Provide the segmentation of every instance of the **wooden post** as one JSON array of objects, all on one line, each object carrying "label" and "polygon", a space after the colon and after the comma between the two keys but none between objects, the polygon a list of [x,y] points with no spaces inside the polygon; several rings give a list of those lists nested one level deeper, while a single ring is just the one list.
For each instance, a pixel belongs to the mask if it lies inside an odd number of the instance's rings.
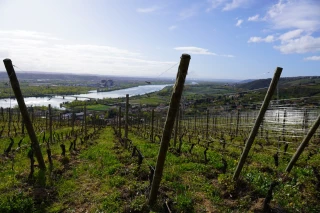
[{"label": "wooden post", "polygon": [[[96,114],[94,110],[93,115],[93,121],[92,119],[94,131],[96,130]],[[121,124],[120,123],[120,125],[121,125]]]},{"label": "wooden post", "polygon": [[277,67],[275,71],[274,76],[271,82],[268,90],[263,103],[259,112],[258,116],[252,129],[248,139],[247,140],[246,144],[236,169],[234,173],[233,178],[234,180],[238,180],[240,174],[245,162],[251,147],[254,141],[256,135],[259,129],[259,127],[263,119],[265,113],[268,107],[269,103],[276,88],[278,81],[279,80],[281,75],[282,69],[281,67]]},{"label": "wooden post", "polygon": [[128,130],[128,121],[129,117],[128,119],[129,107],[129,94],[126,94],[126,101],[125,116],[125,132],[124,139],[125,137],[124,142],[125,148],[127,148]]},{"label": "wooden post", "polygon": [[238,135],[239,126],[240,116],[240,110],[237,111],[237,115],[236,128],[236,133],[235,134],[237,138]]},{"label": "wooden post", "polygon": [[87,133],[87,115],[86,104],[85,102],[84,111],[84,115],[83,119],[84,125],[84,134],[86,137]]},{"label": "wooden post", "polygon": [[118,118],[118,137],[122,138],[121,137],[121,106],[119,107]]},{"label": "wooden post", "polygon": [[208,141],[209,134],[208,130],[209,132],[209,110],[207,110],[206,113],[206,138]]},{"label": "wooden post", "polygon": [[177,138],[178,134],[179,120],[179,109],[178,112],[176,116],[175,122],[174,137],[174,142],[173,147],[176,147]]},{"label": "wooden post", "polygon": [[11,126],[12,114],[11,116],[12,112],[11,114],[11,109],[9,106],[8,111],[8,135],[6,136],[10,137],[11,133]]},{"label": "wooden post", "polygon": [[153,138],[154,140],[154,109],[152,109],[151,118],[151,126],[150,137],[150,141],[153,142],[154,142]]},{"label": "wooden post", "polygon": [[161,142],[160,148],[154,173],[150,194],[149,199],[149,205],[152,206],[156,203],[157,195],[161,180],[165,161],[166,156],[169,144],[174,123],[175,118],[178,111],[184,85],[185,80],[187,73],[189,64],[191,57],[187,54],[183,54],[181,57],[180,66],[179,64],[178,72],[175,85],[174,86],[168,111],[167,116]]},{"label": "wooden post", "polygon": [[23,96],[21,92],[19,82],[13,67],[12,62],[10,59],[4,59],[3,61],[9,77],[11,84],[13,90],[19,106],[22,116],[23,119],[26,125],[27,130],[30,138],[35,155],[39,164],[39,168],[42,170],[46,170],[46,168],[42,153],[32,124],[25,104]]},{"label": "wooden post", "polygon": [[71,122],[72,128],[72,133],[74,133],[75,117],[75,113],[73,108],[72,111],[72,118]]},{"label": "wooden post", "polygon": [[45,112],[45,129],[47,132],[48,128],[48,112]]},{"label": "wooden post", "polygon": [[301,154],[304,150],[311,138],[313,136],[320,124],[320,114],[317,119],[307,134],[298,148],[296,152],[289,163],[285,171],[289,173],[296,162]]},{"label": "wooden post", "polygon": [[51,104],[49,104],[49,135],[50,133],[49,138],[49,142],[52,143],[53,142],[53,138],[51,137],[53,137],[52,132],[52,113]]}]

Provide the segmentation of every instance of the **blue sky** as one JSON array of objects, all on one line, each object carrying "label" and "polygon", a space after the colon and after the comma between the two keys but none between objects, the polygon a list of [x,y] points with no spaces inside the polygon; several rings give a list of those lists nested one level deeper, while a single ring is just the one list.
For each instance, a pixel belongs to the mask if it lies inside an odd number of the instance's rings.
[{"label": "blue sky", "polygon": [[[81,73],[108,75],[161,77],[176,77],[177,66],[167,71],[166,70],[178,63],[182,53],[189,53],[191,57],[188,78],[225,79],[270,78],[278,65],[284,68],[282,76],[320,75],[320,0],[166,0],[157,1],[147,0],[9,0],[0,0],[0,58],[11,58],[16,66],[25,71],[35,71]],[[2,64],[0,70],[5,70]]]}]

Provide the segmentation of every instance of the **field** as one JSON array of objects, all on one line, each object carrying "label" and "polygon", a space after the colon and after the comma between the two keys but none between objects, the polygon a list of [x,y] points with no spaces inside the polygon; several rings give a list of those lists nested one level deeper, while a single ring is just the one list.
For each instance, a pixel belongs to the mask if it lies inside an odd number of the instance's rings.
[{"label": "field", "polygon": [[[28,109],[42,152],[46,167],[45,171],[40,169],[28,136],[18,109],[2,109],[0,116],[0,150],[4,150],[0,157],[0,212],[264,212],[320,212],[320,182],[320,156],[319,152],[320,130],[316,131],[309,143],[290,173],[284,172],[292,156],[319,114],[319,108],[314,103],[317,97],[296,100],[290,95],[290,102],[284,99],[272,101],[261,125],[244,167],[238,180],[234,180],[233,175],[259,110],[264,90],[248,90],[224,84],[207,82],[199,85],[186,85],[179,116],[173,131],[158,195],[157,203],[153,206],[148,205],[151,183],[160,145],[167,109],[172,87],[168,87],[156,93],[131,98],[127,121],[125,114],[125,99],[109,99],[86,103],[86,110],[82,102],[75,103],[72,110],[63,111],[57,110],[48,111],[46,107]],[[255,94],[258,101],[250,100]],[[127,122],[128,138],[125,136]],[[245,95],[235,95],[245,91]]]}]

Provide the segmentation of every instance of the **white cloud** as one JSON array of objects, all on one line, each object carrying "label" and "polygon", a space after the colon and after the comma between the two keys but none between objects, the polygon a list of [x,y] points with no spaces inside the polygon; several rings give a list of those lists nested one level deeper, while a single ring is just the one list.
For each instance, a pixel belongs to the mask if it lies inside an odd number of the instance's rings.
[{"label": "white cloud", "polygon": [[[267,11],[265,17],[259,20],[266,21],[270,27],[269,29],[273,31],[275,35],[280,35],[276,37],[277,38],[268,36],[266,38],[256,37],[251,37],[248,41],[249,43],[254,42],[271,42],[278,41],[279,43],[273,46],[274,48],[285,54],[292,54],[297,53],[299,54],[311,52],[316,52],[320,51],[320,37],[314,35],[320,31],[320,2],[312,0],[279,0],[277,4],[272,5]],[[254,19],[255,16],[248,18]]]},{"label": "white cloud", "polygon": [[228,3],[224,6],[223,11],[228,11],[233,10],[237,8],[246,6],[250,1],[251,0],[232,0],[232,2]]},{"label": "white cloud", "polygon": [[208,12],[219,7],[222,7],[222,10],[225,11],[230,11],[239,8],[247,7],[252,1],[253,0],[206,0],[208,1],[210,5],[206,10]]},{"label": "white cloud", "polygon": [[249,38],[248,43],[256,43],[263,42],[270,43],[274,41],[275,41],[275,39],[273,35],[268,35],[268,36],[264,38],[260,37],[250,37],[250,40]]},{"label": "white cloud", "polygon": [[249,17],[248,20],[249,21],[258,21],[259,19],[259,14],[257,14],[257,15]]},{"label": "white cloud", "polygon": [[209,0],[207,1],[211,4],[209,8],[207,8],[207,12],[220,6],[226,2],[228,0]]},{"label": "white cloud", "polygon": [[320,6],[319,2],[315,1],[305,0],[279,0],[279,2],[271,7],[268,11],[264,19],[272,24],[274,29],[302,29],[308,31],[315,31],[320,29]]},{"label": "white cloud", "polygon": [[286,42],[282,42],[281,45],[275,46],[274,47],[274,48],[279,50],[283,53],[285,54],[296,53],[300,53],[315,52],[320,51],[320,37],[316,38],[312,36],[308,35],[306,35],[295,39],[287,40]]},{"label": "white cloud", "polygon": [[240,27],[243,22],[243,20],[241,19],[239,19],[236,24],[237,27]]},{"label": "white cloud", "polygon": [[[107,75],[131,75],[151,76],[164,70],[176,63],[176,61],[161,61],[147,60],[144,56],[137,52],[110,46],[105,45],[85,44],[68,44],[66,40],[52,40],[44,38],[40,39],[39,35],[43,35],[43,33],[32,33],[33,37],[23,36],[24,35],[30,35],[27,33],[16,34],[16,31],[10,32],[0,31],[0,42],[1,50],[0,55],[4,58],[11,58],[14,64],[26,71],[39,71],[60,72],[81,73],[85,73]],[[14,36],[7,37],[8,35],[12,35],[15,34]],[[51,35],[46,36],[51,37]]]},{"label": "white cloud", "polygon": [[280,36],[279,37],[280,40],[284,42],[300,36],[302,34],[303,30],[301,29],[296,29],[298,30],[293,30],[285,33]]},{"label": "white cloud", "polygon": [[198,5],[194,5],[190,7],[182,10],[179,14],[180,20],[183,20],[194,16],[197,15],[198,11],[199,10]]},{"label": "white cloud", "polygon": [[218,55],[215,53],[211,53],[213,52],[208,51],[208,49],[201,48],[197,47],[176,47],[173,49],[185,52],[191,54],[206,55]]},{"label": "white cloud", "polygon": [[159,9],[161,9],[157,6],[151,6],[153,7],[143,8],[137,8],[136,11],[140,13],[151,13]]},{"label": "white cloud", "polygon": [[219,55],[215,53],[211,52],[207,49],[196,47],[191,46],[189,47],[176,47],[173,49],[180,51],[191,54],[200,55],[208,55],[219,56],[231,58],[232,58],[236,56],[229,54],[223,54]]},{"label": "white cloud", "polygon": [[175,25],[173,25],[169,27],[169,30],[174,30],[178,27]]},{"label": "white cloud", "polygon": [[230,55],[220,55],[220,56],[232,58],[236,56],[232,55],[228,54]]},{"label": "white cloud", "polygon": [[303,59],[305,60],[318,61],[320,61],[320,56],[313,56],[309,57]]}]

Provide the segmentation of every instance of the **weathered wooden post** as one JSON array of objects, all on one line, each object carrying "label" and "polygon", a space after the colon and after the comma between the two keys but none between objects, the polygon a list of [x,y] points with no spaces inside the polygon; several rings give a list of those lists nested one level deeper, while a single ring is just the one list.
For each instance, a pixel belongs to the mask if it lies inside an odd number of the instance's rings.
[{"label": "weathered wooden post", "polygon": [[151,116],[151,126],[150,137],[150,141],[153,142],[154,142],[153,138],[154,140],[154,109],[152,109]]},{"label": "weathered wooden post", "polygon": [[174,135],[174,142],[173,147],[176,147],[176,145],[178,134],[179,120],[179,109],[178,112],[176,116],[175,122]]},{"label": "weathered wooden post", "polygon": [[45,112],[45,129],[48,130],[48,112]]},{"label": "weathered wooden post", "polygon": [[279,78],[280,80],[281,73],[283,68],[279,67],[277,67],[274,74],[273,78],[271,82],[268,90],[263,103],[259,112],[258,117],[257,117],[254,125],[248,138],[240,159],[235,171],[233,177],[234,180],[238,180],[240,174],[245,162],[251,147],[254,141],[256,134],[258,133],[259,127],[263,119],[265,113],[268,107],[269,103],[276,88]]},{"label": "weathered wooden post", "polygon": [[124,144],[125,148],[127,148],[128,136],[128,122],[129,116],[128,118],[129,110],[129,94],[126,94],[126,101],[125,116],[125,131],[124,140]]},{"label": "weathered wooden post", "polygon": [[[93,115],[93,119],[92,119],[94,131],[96,130],[96,114],[94,110]],[[121,109],[120,108],[120,110],[121,110]],[[121,125],[121,124],[120,123],[120,125]]]},{"label": "weathered wooden post", "polygon": [[12,112],[11,114],[11,109],[9,106],[8,111],[8,135],[6,136],[10,137],[11,133],[11,126],[12,114],[11,116]]},{"label": "weathered wooden post", "polygon": [[236,131],[235,134],[237,138],[238,135],[239,126],[240,116],[240,110],[237,111],[237,116],[236,127]]},{"label": "weathered wooden post", "polygon": [[84,115],[83,119],[84,125],[84,134],[86,137],[87,133],[87,113],[86,104],[85,102],[84,111]]},{"label": "weathered wooden post", "polygon": [[27,130],[30,138],[35,155],[39,164],[39,168],[42,170],[46,170],[45,162],[44,161],[38,141],[32,124],[25,104],[23,96],[21,92],[19,82],[13,67],[12,62],[10,59],[4,59],[3,61],[9,77],[11,84],[13,90],[19,106],[22,116],[23,119],[26,125]]},{"label": "weathered wooden post", "polygon": [[54,142],[53,141],[53,140],[52,136],[53,138],[52,131],[52,113],[51,104],[49,104],[48,111],[49,109],[48,113],[49,111],[49,135],[50,133],[49,138],[50,143]]},{"label": "weathered wooden post", "polygon": [[320,114],[317,119],[307,134],[298,148],[296,152],[290,161],[285,171],[289,173],[298,159],[301,154],[304,150],[310,140],[316,131],[320,124]]},{"label": "weathered wooden post", "polygon": [[121,134],[121,106],[119,107],[118,118],[118,136],[120,139],[122,135]]},{"label": "weathered wooden post", "polygon": [[208,141],[209,134],[208,130],[209,132],[209,111],[207,108],[206,115],[206,138]]},{"label": "weathered wooden post", "polygon": [[167,118],[162,136],[160,148],[154,173],[150,194],[149,199],[149,205],[152,206],[156,203],[157,195],[161,180],[166,156],[169,144],[174,123],[175,118],[178,111],[184,85],[185,80],[187,73],[189,64],[191,57],[187,54],[183,54],[181,57],[180,66],[179,64],[178,72],[175,85],[174,86],[168,111]]},{"label": "weathered wooden post", "polygon": [[73,108],[72,110],[71,123],[72,129],[72,133],[74,133],[75,117],[75,113]]}]

